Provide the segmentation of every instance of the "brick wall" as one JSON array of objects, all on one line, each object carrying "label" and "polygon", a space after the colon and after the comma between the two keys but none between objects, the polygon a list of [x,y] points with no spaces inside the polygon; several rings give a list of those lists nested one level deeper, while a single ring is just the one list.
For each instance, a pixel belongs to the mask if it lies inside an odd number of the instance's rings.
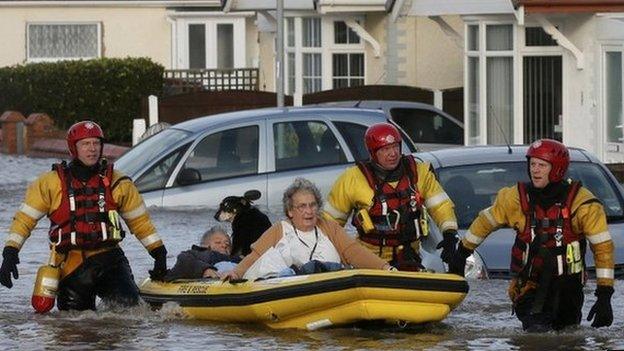
[{"label": "brick wall", "polygon": [[[26,119],[19,111],[5,111],[0,117],[0,126],[2,129],[1,137],[2,143],[0,151],[7,154],[12,154],[42,157],[65,158],[69,157],[65,138],[66,132],[55,127],[53,119],[48,115],[44,113],[32,113]],[[103,153],[106,158],[113,160],[117,158],[129,148],[110,144],[105,144]]]}]

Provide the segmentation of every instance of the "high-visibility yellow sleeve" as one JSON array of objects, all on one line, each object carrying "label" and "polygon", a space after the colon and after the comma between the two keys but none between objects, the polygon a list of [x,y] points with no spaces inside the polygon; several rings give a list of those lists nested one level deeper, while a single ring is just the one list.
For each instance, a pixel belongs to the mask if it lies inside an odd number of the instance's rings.
[{"label": "high-visibility yellow sleeve", "polygon": [[5,245],[21,249],[24,243],[30,236],[38,221],[60,205],[60,181],[55,171],[50,171],[43,174],[30,184],[27,189],[24,201],[14,216],[9,231]]},{"label": "high-visibility yellow sleeve", "polygon": [[163,243],[152,222],[142,197],[135,185],[129,178],[118,180],[124,176],[119,171],[114,171],[113,180],[114,187],[112,191],[113,198],[118,206],[118,212],[127,224],[129,229],[137,238],[148,251],[163,245]]},{"label": "high-visibility yellow sleeve", "polygon": [[483,209],[472,223],[462,239],[462,244],[467,248],[473,250],[481,244],[489,234],[501,227],[506,226],[517,228],[523,228],[525,220],[520,205],[517,188],[514,186],[503,188],[499,191],[492,206]]},{"label": "high-visibility yellow sleeve", "polygon": [[429,163],[418,163],[417,168],[418,177],[417,188],[423,197],[427,210],[437,225],[439,229],[443,232],[447,230],[458,230],[458,225],[454,210],[454,204],[442,187],[436,178]]},{"label": "high-visibility yellow sleeve", "polygon": [[343,226],[345,225],[352,211],[362,208],[369,209],[372,203],[374,192],[370,187],[364,175],[357,166],[353,166],[344,171],[334,184],[327,197],[327,200],[324,205],[322,214],[325,219],[333,219]]},{"label": "high-visibility yellow sleeve", "polygon": [[583,233],[589,244],[589,246],[593,253],[595,263],[597,280],[597,285],[613,286],[614,282],[614,245],[607,226],[606,214],[602,205],[596,201],[591,201],[595,198],[587,188],[581,188],[574,201],[572,207],[572,219],[573,229],[577,232]]}]

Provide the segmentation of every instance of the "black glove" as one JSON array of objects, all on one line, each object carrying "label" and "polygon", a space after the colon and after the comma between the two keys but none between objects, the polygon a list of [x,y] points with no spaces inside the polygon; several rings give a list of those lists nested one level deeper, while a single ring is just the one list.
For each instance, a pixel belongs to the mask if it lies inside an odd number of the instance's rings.
[{"label": "black glove", "polygon": [[613,321],[613,313],[611,303],[611,297],[614,292],[613,287],[607,286],[598,286],[595,292],[595,296],[597,296],[597,300],[592,307],[588,315],[587,320],[588,321],[594,320],[591,326],[597,328],[611,325]]},{"label": "black glove", "polygon": [[11,278],[11,273],[14,279],[18,279],[19,276],[17,268],[17,264],[19,263],[19,259],[18,254],[19,250],[17,248],[6,246],[5,247],[2,254],[3,258],[2,264],[0,268],[0,284],[1,284],[8,288],[12,288],[13,284]]},{"label": "black glove", "polygon": [[462,243],[460,242],[457,247],[457,249],[453,255],[449,263],[448,262],[449,269],[449,273],[457,274],[463,277],[465,274],[465,269],[466,259],[474,252],[464,247]]},{"label": "black glove", "polygon": [[167,251],[164,245],[158,247],[154,249],[149,252],[151,256],[155,259],[154,266],[153,270],[149,270],[149,275],[152,280],[158,280],[162,281],[167,272],[167,261],[166,259]]},{"label": "black glove", "polygon": [[442,249],[440,256],[445,263],[450,264],[452,258],[456,250],[458,240],[457,231],[453,230],[448,230],[443,233],[443,240],[437,244],[436,249]]}]

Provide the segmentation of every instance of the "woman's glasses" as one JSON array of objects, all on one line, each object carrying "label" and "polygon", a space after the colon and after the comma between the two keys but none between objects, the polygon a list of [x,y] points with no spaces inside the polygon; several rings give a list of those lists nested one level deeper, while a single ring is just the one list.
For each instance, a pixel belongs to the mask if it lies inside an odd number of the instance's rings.
[{"label": "woman's glasses", "polygon": [[318,203],[316,202],[312,202],[308,203],[303,203],[293,206],[293,208],[300,212],[304,212],[307,208],[308,209],[315,211],[318,209]]}]

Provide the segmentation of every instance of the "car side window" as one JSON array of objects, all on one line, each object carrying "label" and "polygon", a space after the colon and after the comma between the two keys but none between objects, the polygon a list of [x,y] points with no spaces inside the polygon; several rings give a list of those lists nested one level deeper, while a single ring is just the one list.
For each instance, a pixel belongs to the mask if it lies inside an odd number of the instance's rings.
[{"label": "car side window", "polygon": [[300,168],[345,163],[346,157],[337,139],[332,131],[325,123],[318,121],[295,121],[277,123],[273,124],[275,165],[276,171],[281,171]]},{"label": "car side window", "polygon": [[356,161],[365,161],[369,159],[369,154],[364,141],[365,140],[364,135],[368,127],[360,124],[345,122],[339,122],[335,121],[334,123],[345,140],[353,155]]},{"label": "car side window", "polygon": [[178,162],[182,154],[184,153],[188,146],[187,145],[175,151],[161,160],[135,181],[135,184],[140,192],[143,192],[161,189],[165,187],[167,181],[173,169]]},{"label": "car side window", "polygon": [[205,181],[226,178],[255,174],[258,172],[258,159],[259,127],[255,125],[245,127],[226,130],[208,135],[198,143],[185,162],[183,168],[198,170],[200,177],[200,181]]},{"label": "car side window", "polygon": [[416,143],[430,143],[453,144],[463,145],[463,140],[464,134],[462,128],[451,120],[432,111],[422,109],[408,108],[394,108],[390,110],[392,118],[410,137]]},{"label": "car side window", "polygon": [[616,190],[610,182],[602,170],[597,164],[589,163],[582,163],[572,162],[567,175],[572,179],[581,181],[582,185],[588,189],[603,205],[607,216],[612,217],[621,217],[624,213],[621,201],[616,194]]}]

